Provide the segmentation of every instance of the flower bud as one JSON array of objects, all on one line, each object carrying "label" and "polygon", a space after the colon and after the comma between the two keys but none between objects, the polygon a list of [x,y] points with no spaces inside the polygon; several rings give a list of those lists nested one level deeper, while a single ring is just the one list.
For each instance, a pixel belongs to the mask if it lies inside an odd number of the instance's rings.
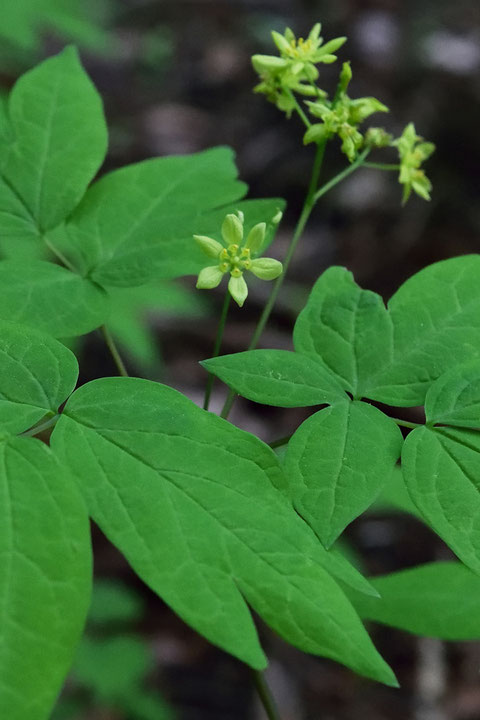
[{"label": "flower bud", "polygon": [[393,136],[382,128],[376,127],[372,127],[367,130],[365,137],[365,145],[372,148],[374,147],[379,148],[388,147],[391,143],[393,139]]},{"label": "flower bud", "polygon": [[339,83],[339,89],[341,93],[345,93],[352,78],[352,72],[350,62],[343,62],[342,69],[340,74]]}]

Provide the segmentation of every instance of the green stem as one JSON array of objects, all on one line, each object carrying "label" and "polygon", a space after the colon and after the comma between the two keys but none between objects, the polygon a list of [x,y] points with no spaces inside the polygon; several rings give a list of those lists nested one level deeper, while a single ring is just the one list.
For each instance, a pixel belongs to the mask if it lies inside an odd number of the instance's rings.
[{"label": "green stem", "polygon": [[[270,316],[295,251],[306,224],[315,204],[315,192],[317,187],[324,155],[326,143],[326,141],[317,146],[309,187],[302,211],[293,234],[292,239],[283,263],[283,272],[276,280],[269,298],[263,310],[251,341],[248,347],[248,351],[255,348]],[[221,417],[227,418],[235,401],[236,395],[235,391],[230,390],[227,396],[225,403],[221,412]]]},{"label": "green stem", "polygon": [[21,437],[33,437],[37,435],[55,425],[60,416],[59,414],[54,414],[54,415],[45,420],[42,421],[30,429],[22,433],[21,432]]},{"label": "green stem", "polygon": [[43,240],[46,245],[53,254],[61,261],[64,266],[72,272],[77,273],[76,269],[70,261],[44,236],[43,235]]},{"label": "green stem", "polygon": [[[225,295],[217,331],[212,358],[218,357],[223,337],[224,330],[231,300],[230,294],[227,290]],[[208,410],[215,377],[211,372],[208,376],[203,407],[204,410]]]},{"label": "green stem", "polygon": [[103,337],[108,348],[111,354],[117,368],[119,375],[123,377],[130,377],[124,363],[113,338],[113,337],[107,327],[104,324],[100,329]]},{"label": "green stem", "polygon": [[420,426],[422,424],[401,420],[396,418],[392,418],[393,421],[399,426],[411,429],[414,429]]},{"label": "green stem", "polygon": [[[366,158],[370,152],[370,148],[366,148],[353,163],[317,190],[318,183],[327,140],[318,145],[311,176],[309,187],[302,211],[298,221],[289,247],[283,265],[283,271],[276,281],[268,300],[261,315],[248,349],[252,350],[256,347],[274,306],[291,261],[306,224],[315,205],[321,197],[364,164]],[[226,420],[235,401],[236,395],[235,391],[231,390],[228,394],[220,416]]]},{"label": "green stem", "polygon": [[325,184],[315,193],[314,198],[315,203],[324,195],[332,189],[343,180],[354,172],[360,167],[364,165],[364,161],[371,149],[367,148],[357,157],[355,161]]},{"label": "green stem", "polygon": [[291,90],[287,89],[286,91],[289,96],[295,105],[295,109],[304,124],[307,128],[307,129],[311,127],[311,123],[303,110],[301,106],[298,102],[295,96]]},{"label": "green stem", "polygon": [[400,171],[400,164],[389,164],[370,162],[366,162],[362,165],[367,168],[388,171]]},{"label": "green stem", "polygon": [[281,720],[281,718],[272,695],[262,672],[258,671],[253,671],[253,678],[256,690],[269,720]]}]

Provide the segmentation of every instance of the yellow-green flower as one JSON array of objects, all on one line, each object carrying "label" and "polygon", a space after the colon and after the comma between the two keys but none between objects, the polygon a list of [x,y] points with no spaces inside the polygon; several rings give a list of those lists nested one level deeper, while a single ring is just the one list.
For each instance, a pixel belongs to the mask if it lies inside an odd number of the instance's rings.
[{"label": "yellow-green flower", "polygon": [[430,157],[435,149],[435,145],[430,142],[424,142],[422,137],[418,136],[413,123],[409,123],[405,128],[401,136],[391,144],[398,148],[400,163],[400,168],[399,181],[403,186],[403,197],[402,202],[405,203],[410,197],[412,190],[418,195],[427,201],[430,200],[430,193],[432,186],[430,181],[421,167],[422,163]]},{"label": "yellow-green flower", "polygon": [[352,163],[364,144],[364,137],[357,127],[371,115],[377,112],[388,112],[388,108],[374,97],[365,97],[352,100],[347,93],[347,89],[352,76],[349,62],[343,64],[340,76],[338,93],[332,102],[324,99],[313,102],[307,101],[310,113],[315,117],[321,119],[323,123],[315,123],[307,131],[304,136],[304,143],[319,142],[336,134],[342,141],[341,149]]},{"label": "yellow-green flower", "polygon": [[297,38],[291,29],[287,28],[283,35],[275,31],[272,32],[272,37],[280,53],[280,57],[269,55],[253,55],[252,63],[261,80],[260,84],[255,87],[255,91],[266,95],[267,99],[275,104],[289,115],[295,107],[295,103],[291,96],[291,91],[308,96],[322,96],[326,94],[314,85],[319,75],[316,65],[322,63],[328,64],[333,62],[338,58],[334,54],[346,41],[346,37],[340,37],[323,44],[323,39],[320,35],[321,26],[318,22],[310,32],[307,39]]},{"label": "yellow-green flower", "polygon": [[[244,215],[239,210],[236,214],[227,214],[223,222],[221,232],[224,244],[210,237],[201,235],[194,235],[195,241],[206,255],[217,260],[217,264],[203,268],[198,277],[196,287],[200,289],[211,289],[217,287],[225,274],[230,273],[228,288],[230,294],[240,307],[244,304],[248,294],[248,288],[243,275],[245,271],[249,271],[258,277],[265,280],[272,280],[279,276],[283,270],[282,264],[277,260],[270,258],[257,258],[253,257],[262,249],[266,233],[266,223],[262,222],[255,225],[244,240]],[[278,212],[272,220],[272,224],[279,224],[282,214]]]}]

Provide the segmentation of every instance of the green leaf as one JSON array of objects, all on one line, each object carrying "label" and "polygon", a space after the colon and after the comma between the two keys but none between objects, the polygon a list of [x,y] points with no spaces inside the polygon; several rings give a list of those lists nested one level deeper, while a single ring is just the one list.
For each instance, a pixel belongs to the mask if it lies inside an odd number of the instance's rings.
[{"label": "green leaf", "polygon": [[312,527],[327,548],[331,545],[349,523],[369,507],[389,478],[400,455],[403,436],[393,421],[373,406],[357,401],[345,401],[315,413],[300,426],[289,442],[285,462],[285,470],[289,484],[290,493],[297,511]]},{"label": "green leaf", "polygon": [[73,0],[17,0],[5,4],[2,10],[2,23],[0,27],[0,36],[9,42],[25,51],[36,52],[40,51],[44,32],[46,28],[50,30],[55,29],[62,35],[74,39],[88,47],[94,48],[98,51],[105,51],[105,45],[108,41],[108,35],[96,25],[101,19],[102,11],[110,4],[105,0],[97,1],[94,6],[91,0],[85,0],[80,4]]},{"label": "green leaf", "polygon": [[463,362],[478,359],[480,355],[480,285],[478,281],[480,270],[480,255],[468,255],[439,262],[429,266],[408,279],[393,296],[388,305],[394,328],[394,353],[391,365],[377,376],[375,390],[369,396],[376,400],[398,406],[413,406],[423,404],[430,385],[443,373],[458,365],[459,359]]},{"label": "green leaf", "polygon": [[58,337],[68,337],[87,333],[103,324],[108,314],[108,297],[104,291],[93,282],[52,263],[41,261],[18,262],[13,260],[0,261],[0,284],[1,292],[0,319],[7,320],[34,327]]},{"label": "green leaf", "polygon": [[[192,155],[157,158],[122,168],[104,176],[90,188],[84,199],[63,228],[59,228],[52,236],[53,243],[61,248],[83,272],[102,285],[126,287],[142,284],[158,277],[173,277],[198,273],[205,264],[205,256],[192,238],[194,234],[209,235],[219,234],[224,215],[231,210],[241,209],[245,214],[247,229],[261,220],[270,219],[284,203],[280,200],[241,201],[247,187],[238,180],[232,151],[228,148],[220,147]],[[274,232],[271,228],[266,244],[271,241]]]},{"label": "green leaf", "polygon": [[386,482],[379,495],[370,508],[370,512],[383,514],[398,511],[412,515],[421,520],[422,518],[419,511],[412,501],[406,487],[401,467],[396,465],[391,476]]},{"label": "green leaf", "polygon": [[78,649],[73,668],[73,675],[78,682],[94,693],[95,697],[102,702],[113,702],[121,699],[140,686],[145,676],[154,669],[153,659],[146,645],[138,638],[130,636],[117,636],[100,640],[88,638],[83,639]]},{"label": "green leaf", "polygon": [[297,352],[320,358],[327,368],[337,377],[343,388],[353,394],[355,398],[369,397],[372,378],[390,359],[392,348],[392,331],[390,319],[381,297],[370,291],[363,290],[356,285],[351,274],[345,268],[333,267],[323,273],[314,286],[306,306],[297,319],[294,331],[294,344]]},{"label": "green leaf", "polygon": [[453,368],[441,376],[430,386],[425,399],[425,410],[427,422],[464,427],[480,428],[480,372],[479,361]]},{"label": "green leaf", "polygon": [[125,352],[137,363],[147,371],[155,369],[156,377],[162,362],[155,328],[157,317],[204,317],[208,304],[204,297],[198,293],[171,281],[161,280],[151,284],[130,288],[109,288],[110,307],[108,326],[117,341]]},{"label": "green leaf", "polygon": [[126,623],[140,620],[142,616],[144,603],[140,595],[130,588],[122,583],[105,579],[100,580],[96,580],[94,584],[88,618],[88,622],[99,626],[104,626],[110,623]]},{"label": "green leaf", "polygon": [[363,618],[414,633],[421,636],[434,637],[445,640],[458,641],[480,639],[480,616],[478,612],[478,599],[480,595],[480,578],[461,563],[451,562],[434,562],[371,579],[381,598],[377,599],[360,596],[352,601]]},{"label": "green leaf", "polygon": [[107,133],[100,97],[82,67],[75,48],[67,48],[62,53],[45,61],[19,79],[10,95],[8,109],[12,138],[5,155],[0,162],[0,217],[3,235],[38,235],[62,222],[78,203],[102,163],[106,151]]},{"label": "green leaf", "polygon": [[74,389],[78,375],[78,365],[75,357],[65,346],[48,336],[33,329],[0,321],[0,431],[15,434],[27,430],[48,414],[52,416],[56,413],[59,407]]},{"label": "green leaf", "polygon": [[253,350],[210,359],[199,363],[244,397],[259,403],[281,407],[300,407],[330,403],[346,397],[339,383],[317,359],[284,350]]},{"label": "green leaf", "polygon": [[139,576],[187,622],[213,642],[258,669],[266,664],[244,597],[273,629],[301,649],[341,661],[363,674],[393,684],[393,674],[378,655],[342,591],[321,564],[325,552],[306,525],[293,510],[285,494],[275,488],[284,488],[285,481],[275,454],[257,438],[204,411],[170,388],[141,379],[111,378],[91,382],[72,395],[52,435],[52,445],[77,478],[93,518],[116,546],[123,552]]},{"label": "green leaf", "polygon": [[69,667],[83,627],[89,602],[91,579],[91,553],[87,513],[78,492],[65,469],[61,467],[47,446],[35,439],[11,438],[0,443],[1,462],[0,467],[0,553],[2,557],[0,576],[0,716],[12,720],[47,720]]},{"label": "green leaf", "polygon": [[406,485],[413,501],[426,521],[468,567],[480,574],[480,434],[471,430],[421,427],[416,429],[407,436],[402,454],[402,464]]}]

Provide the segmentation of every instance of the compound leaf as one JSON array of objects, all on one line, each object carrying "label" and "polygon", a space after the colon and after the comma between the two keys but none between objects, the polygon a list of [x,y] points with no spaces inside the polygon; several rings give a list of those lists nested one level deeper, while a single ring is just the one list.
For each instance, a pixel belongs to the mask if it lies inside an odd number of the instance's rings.
[{"label": "compound leaf", "polygon": [[480,436],[477,432],[465,429],[459,430],[454,429],[421,427],[416,429],[407,436],[402,453],[402,466],[407,487],[413,501],[427,522],[468,567],[480,574]]},{"label": "compound leaf", "polygon": [[91,585],[91,554],[88,519],[84,504],[73,482],[46,445],[35,439],[4,437],[0,443],[0,515],[0,553],[3,559],[0,580],[0,716],[12,720],[45,720],[49,717],[62,683],[69,669],[76,646],[82,631],[88,608]]},{"label": "compound leaf", "polygon": [[285,461],[285,469],[292,498],[296,509],[315,531],[325,546],[329,547],[349,523],[369,507],[391,475],[401,451],[402,435],[393,421],[376,408],[360,401],[345,401],[319,411],[306,420],[298,429],[289,441]]},{"label": "compound leaf", "polygon": [[52,435],[53,447],[76,476],[93,518],[130,561],[136,572],[186,621],[213,642],[258,669],[266,664],[245,599],[279,634],[302,649],[341,661],[363,674],[393,684],[396,679],[375,650],[343,592],[321,564],[323,551],[309,528],[293,510],[283,490],[285,482],[275,454],[257,438],[198,408],[178,392],[150,381],[127,378],[109,378],[86,384],[71,397]]},{"label": "compound leaf", "polygon": [[38,235],[62,222],[78,203],[103,161],[107,144],[107,131],[100,97],[81,65],[76,50],[70,46],[58,55],[48,59],[20,78],[11,93],[8,105],[11,140],[0,163],[0,217],[2,221],[2,235]]},{"label": "compound leaf", "polygon": [[375,391],[369,396],[376,400],[398,406],[423,405],[427,391],[434,380],[457,364],[460,357],[463,363],[480,358],[480,286],[478,279],[480,272],[480,255],[469,255],[450,259],[430,265],[408,279],[393,296],[388,305],[394,328],[394,353],[391,364],[377,376]]},{"label": "compound leaf", "polygon": [[8,320],[37,328],[56,337],[66,337],[84,334],[100,326],[108,314],[108,297],[102,289],[91,281],[55,264],[43,261],[18,262],[14,260],[0,261],[0,286],[1,290],[0,319]]},{"label": "compound leaf", "polygon": [[206,360],[200,364],[244,397],[259,403],[281,407],[299,407],[333,403],[346,397],[338,381],[318,359],[292,352],[281,350],[253,350]]},{"label": "compound leaf", "polygon": [[354,605],[363,618],[404,630],[421,636],[434,637],[445,640],[456,641],[480,639],[480,616],[478,612],[478,598],[480,594],[480,577],[460,563],[454,562],[434,562],[371,579],[381,598],[376,599],[363,596],[354,599]]},{"label": "compound leaf", "polygon": [[48,414],[53,416],[57,411],[59,406],[71,393],[75,386],[78,374],[78,366],[75,356],[63,345],[49,336],[30,328],[6,322],[0,320],[0,431],[14,434],[27,430]]},{"label": "compound leaf", "polygon": [[191,155],[156,158],[122,168],[106,175],[92,186],[65,226],[58,229],[51,237],[53,244],[61,247],[77,267],[101,285],[125,287],[139,285],[158,277],[173,277],[196,273],[205,266],[206,258],[193,240],[193,234],[210,234],[218,232],[225,214],[236,208],[245,212],[246,228],[262,220],[269,220],[284,203],[279,200],[241,201],[247,187],[237,179],[237,172],[232,151],[224,146]]},{"label": "compound leaf", "polygon": [[294,344],[297,352],[320,357],[325,366],[337,377],[343,388],[358,398],[368,396],[372,377],[389,362],[392,351],[392,331],[391,322],[381,297],[370,291],[363,290],[356,285],[350,272],[341,267],[332,267],[323,273],[314,286],[306,306],[298,317],[294,331]]},{"label": "compound leaf", "polygon": [[479,361],[456,367],[440,376],[430,387],[427,393],[425,401],[425,410],[427,422],[464,427],[480,428],[480,372]]}]

